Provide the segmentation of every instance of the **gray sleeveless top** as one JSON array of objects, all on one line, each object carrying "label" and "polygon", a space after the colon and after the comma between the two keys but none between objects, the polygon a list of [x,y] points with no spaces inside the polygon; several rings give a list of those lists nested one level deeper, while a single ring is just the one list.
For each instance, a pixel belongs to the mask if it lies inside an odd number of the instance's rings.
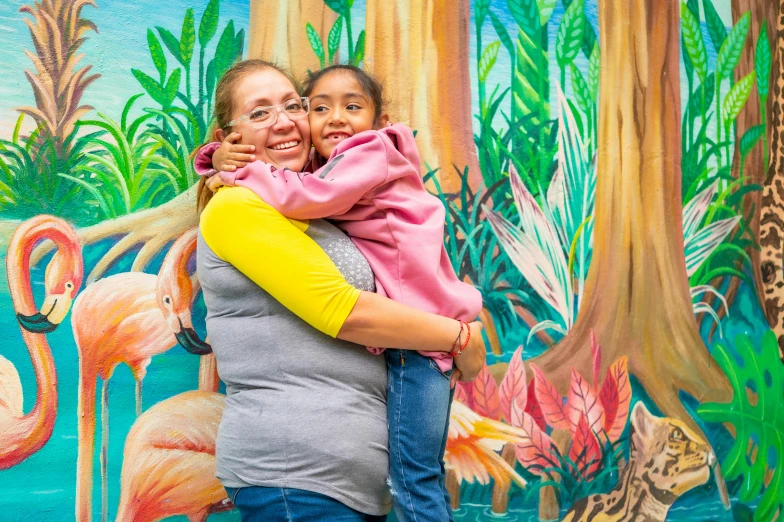
[{"label": "gray sleeveless top", "polygon": [[[386,483],[388,472],[388,436],[386,398],[386,368],[384,358],[370,353],[364,347],[332,338],[318,331],[297,317],[230,264],[220,259],[198,234],[197,268],[208,312],[206,321],[208,337],[215,353],[219,375],[226,385],[227,399],[216,442],[217,476],[225,487],[265,486],[303,489],[327,495],[365,514],[380,515],[390,511],[391,500]],[[306,231],[332,259],[349,283],[362,290],[374,291],[373,275],[367,262],[348,238],[334,226],[322,220],[313,220]]]}]

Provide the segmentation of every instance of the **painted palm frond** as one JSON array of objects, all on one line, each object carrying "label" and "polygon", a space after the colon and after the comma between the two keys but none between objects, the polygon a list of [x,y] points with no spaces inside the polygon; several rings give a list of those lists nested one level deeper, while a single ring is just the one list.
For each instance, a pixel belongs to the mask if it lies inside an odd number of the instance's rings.
[{"label": "painted palm frond", "polygon": [[35,72],[25,70],[26,76],[32,87],[36,103],[36,107],[20,107],[19,111],[32,116],[41,130],[41,137],[45,139],[52,138],[57,145],[59,154],[63,155],[66,139],[74,130],[77,120],[93,108],[87,105],[80,105],[81,98],[88,86],[98,78],[100,74],[88,74],[91,69],[89,65],[78,70],[76,68],[83,55],[78,53],[88,31],[97,29],[92,22],[81,17],[81,9],[87,5],[95,6],[94,0],[42,0],[32,5],[22,6],[19,11],[33,16],[25,19],[36,52],[25,51],[34,66]]},{"label": "painted palm frond", "polygon": [[[525,186],[512,166],[510,170],[510,184],[520,219],[520,227],[515,226],[500,214],[485,207],[489,221],[503,249],[537,294],[557,312],[562,322],[560,330],[568,331],[573,323],[574,315],[572,280],[569,274],[567,259],[564,246],[553,224]],[[549,323],[548,327],[555,327]]]},{"label": "painted palm frond", "polygon": [[740,216],[728,218],[716,221],[703,228],[699,228],[703,222],[718,189],[718,181],[714,182],[692,198],[683,209],[684,248],[686,260],[687,275],[691,277],[700,267],[716,248],[722,243],[735,227],[740,220]]}]

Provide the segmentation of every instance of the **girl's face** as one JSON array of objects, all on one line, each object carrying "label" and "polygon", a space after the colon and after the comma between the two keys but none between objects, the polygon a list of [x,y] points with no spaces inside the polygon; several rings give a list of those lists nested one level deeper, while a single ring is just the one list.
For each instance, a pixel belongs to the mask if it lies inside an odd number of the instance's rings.
[{"label": "girl's face", "polygon": [[326,75],[315,84],[309,96],[311,109],[309,118],[313,144],[317,152],[325,158],[329,158],[336,145],[345,139],[357,133],[375,128],[386,123],[386,114],[375,122],[375,106],[351,72],[336,71]]},{"label": "girl's face", "polygon": [[[257,159],[281,168],[286,168],[298,172],[302,170],[309,157],[311,146],[311,133],[307,118],[291,119],[282,111],[278,111],[276,122],[270,126],[259,128],[252,122],[246,121],[232,127],[231,131],[241,133],[240,144],[255,146],[255,154]],[[279,105],[292,100],[298,100],[300,96],[288,78],[275,69],[270,68],[249,73],[237,83],[233,96],[234,109],[231,119],[236,119],[257,107]],[[218,128],[215,132],[215,138],[221,142],[228,133]]]}]

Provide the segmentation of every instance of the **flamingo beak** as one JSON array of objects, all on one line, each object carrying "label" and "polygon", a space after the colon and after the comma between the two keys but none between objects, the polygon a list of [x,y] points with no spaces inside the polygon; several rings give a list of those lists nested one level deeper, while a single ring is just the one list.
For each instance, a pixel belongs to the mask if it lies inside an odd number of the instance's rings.
[{"label": "flamingo beak", "polygon": [[17,318],[21,326],[26,330],[33,333],[49,333],[55,330],[58,325],[49,321],[48,317],[40,313],[35,313],[37,314],[29,315],[17,314]]},{"label": "flamingo beak", "polygon": [[17,318],[21,326],[32,333],[49,333],[55,330],[58,326],[65,318],[70,308],[72,301],[70,297],[64,294],[50,295],[46,297],[39,313],[29,315],[17,314]]},{"label": "flamingo beak", "polygon": [[198,335],[193,328],[184,328],[181,320],[179,321],[180,331],[174,334],[179,344],[188,352],[195,355],[206,355],[212,353],[212,349],[210,345],[204,341],[200,339]]}]

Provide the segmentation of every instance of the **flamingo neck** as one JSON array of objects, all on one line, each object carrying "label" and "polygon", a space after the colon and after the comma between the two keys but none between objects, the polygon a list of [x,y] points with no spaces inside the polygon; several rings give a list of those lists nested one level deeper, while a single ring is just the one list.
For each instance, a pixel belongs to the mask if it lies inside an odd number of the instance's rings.
[{"label": "flamingo neck", "polygon": [[[7,257],[7,278],[14,309],[18,314],[31,315],[37,311],[32,292],[30,277],[30,260],[34,246],[42,239],[52,239],[58,248],[70,252],[78,251],[78,239],[72,229],[57,227],[55,222],[48,220],[32,220],[21,225],[10,241]],[[37,392],[35,405],[31,411],[20,420],[26,425],[23,430],[29,449],[37,450],[50,438],[53,429],[58,400],[56,371],[50,348],[45,334],[33,333],[20,328],[31,359],[37,382]]]}]

